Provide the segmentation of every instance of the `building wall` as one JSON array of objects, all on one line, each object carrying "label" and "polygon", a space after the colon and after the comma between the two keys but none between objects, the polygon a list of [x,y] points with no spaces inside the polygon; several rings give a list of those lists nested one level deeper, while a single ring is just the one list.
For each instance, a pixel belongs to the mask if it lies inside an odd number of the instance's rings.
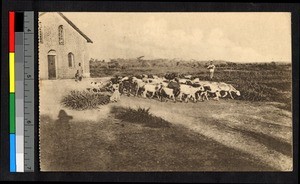
[{"label": "building wall", "polygon": [[[39,73],[40,79],[48,79],[48,59],[47,57],[50,50],[54,50],[56,53],[56,79],[70,78],[74,78],[79,63],[81,63],[84,70],[84,77],[90,77],[89,62],[89,57],[87,49],[87,40],[83,37],[71,26],[57,13],[47,13],[39,18],[40,26],[41,24],[42,37],[43,43],[39,43]],[[63,24],[64,34],[64,45],[59,45],[58,27]],[[68,62],[68,55],[71,51],[74,55],[74,63],[73,67],[69,67]]]}]

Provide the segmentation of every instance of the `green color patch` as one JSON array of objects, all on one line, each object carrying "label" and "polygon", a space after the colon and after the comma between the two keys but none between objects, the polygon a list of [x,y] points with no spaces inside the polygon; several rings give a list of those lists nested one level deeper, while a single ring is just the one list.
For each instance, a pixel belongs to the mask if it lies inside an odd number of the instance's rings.
[{"label": "green color patch", "polygon": [[10,128],[9,132],[11,133],[15,133],[15,93],[10,93],[9,98],[9,118]]}]

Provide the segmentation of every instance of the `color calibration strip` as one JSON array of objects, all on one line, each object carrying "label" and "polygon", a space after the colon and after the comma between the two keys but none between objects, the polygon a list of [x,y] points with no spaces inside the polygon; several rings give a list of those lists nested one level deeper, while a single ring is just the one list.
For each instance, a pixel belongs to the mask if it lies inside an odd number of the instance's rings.
[{"label": "color calibration strip", "polygon": [[9,121],[10,127],[9,125],[10,141],[10,172],[16,172],[16,142],[15,121],[15,12],[9,12]]},{"label": "color calibration strip", "polygon": [[33,12],[9,12],[9,82],[10,86],[9,88],[10,94],[9,105],[10,141],[10,172],[34,172],[34,25]]}]

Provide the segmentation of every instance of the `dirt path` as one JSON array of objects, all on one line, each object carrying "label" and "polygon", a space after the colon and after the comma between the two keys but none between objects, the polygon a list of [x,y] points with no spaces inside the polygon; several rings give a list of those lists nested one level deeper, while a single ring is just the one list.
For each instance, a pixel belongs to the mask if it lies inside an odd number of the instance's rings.
[{"label": "dirt path", "polygon": [[[146,99],[130,97],[123,97],[121,101],[117,105],[119,106],[137,108],[137,107],[150,108],[150,112],[157,116],[161,117],[170,122],[184,126],[198,133],[214,140],[226,146],[249,154],[258,159],[263,163],[277,170],[281,170],[288,171],[292,169],[291,143],[292,138],[290,133],[292,129],[291,126],[291,114],[285,111],[281,113],[273,113],[282,111],[270,105],[260,106],[258,103],[253,105],[249,103],[241,102],[230,100],[212,101],[200,103],[189,103],[187,104],[178,102],[176,103],[171,102],[163,103],[150,99]],[[280,148],[290,149],[290,151],[282,152]],[[273,148],[279,146],[279,150]],[[267,135],[268,140],[264,140]],[[257,118],[261,119],[258,122]]]}]

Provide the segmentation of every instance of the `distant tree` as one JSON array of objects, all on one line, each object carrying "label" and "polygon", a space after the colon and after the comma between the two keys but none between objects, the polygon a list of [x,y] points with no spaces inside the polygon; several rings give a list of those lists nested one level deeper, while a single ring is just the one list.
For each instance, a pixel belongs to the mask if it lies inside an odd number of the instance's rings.
[{"label": "distant tree", "polygon": [[143,61],[142,57],[143,59],[144,57],[145,56],[141,56],[137,58],[138,63],[139,62]]}]

